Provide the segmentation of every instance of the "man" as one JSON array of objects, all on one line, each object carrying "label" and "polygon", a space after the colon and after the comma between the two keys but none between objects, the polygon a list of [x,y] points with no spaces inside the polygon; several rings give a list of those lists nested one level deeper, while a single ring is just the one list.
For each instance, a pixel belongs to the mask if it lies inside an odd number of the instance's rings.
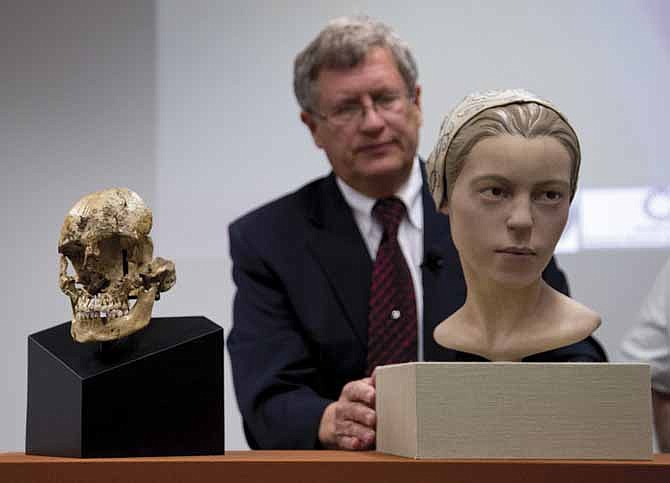
[{"label": "man", "polygon": [[[230,226],[231,255],[234,263],[233,274],[238,289],[234,304],[234,323],[228,341],[236,392],[248,442],[252,448],[281,449],[337,448],[342,449],[369,449],[375,445],[374,376],[370,374],[376,365],[411,360],[449,360],[452,353],[434,343],[432,333],[436,325],[464,304],[465,286],[458,257],[451,240],[448,218],[438,214],[424,182],[423,166],[416,154],[421,116],[421,96],[414,59],[406,44],[385,25],[367,18],[343,18],[334,20],[295,58],[294,89],[302,110],[300,118],[308,128],[317,146],[324,150],[334,172],[239,219]],[[566,280],[552,261],[544,275],[553,286],[567,293]],[[388,210],[379,215],[378,206],[400,213],[394,227],[387,228]],[[385,288],[384,260],[389,260],[394,282]],[[392,305],[377,309],[396,294],[403,293]]]},{"label": "man", "polygon": [[624,359],[633,362],[637,361],[647,363],[651,366],[651,379],[654,422],[656,438],[660,452],[670,452],[670,259],[668,259],[656,278],[650,291],[644,301],[640,310],[637,322],[623,339],[621,347]]}]

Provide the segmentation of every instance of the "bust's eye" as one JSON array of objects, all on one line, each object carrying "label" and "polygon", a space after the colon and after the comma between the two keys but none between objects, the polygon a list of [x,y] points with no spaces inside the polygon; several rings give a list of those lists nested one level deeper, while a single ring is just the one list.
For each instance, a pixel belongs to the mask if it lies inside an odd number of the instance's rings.
[{"label": "bust's eye", "polygon": [[494,200],[498,200],[503,198],[506,196],[506,192],[504,188],[497,186],[489,186],[480,190],[480,194],[487,199]]},{"label": "bust's eye", "polygon": [[561,201],[564,197],[564,193],[558,190],[544,190],[537,195],[536,198],[539,202],[547,204],[555,204]]}]

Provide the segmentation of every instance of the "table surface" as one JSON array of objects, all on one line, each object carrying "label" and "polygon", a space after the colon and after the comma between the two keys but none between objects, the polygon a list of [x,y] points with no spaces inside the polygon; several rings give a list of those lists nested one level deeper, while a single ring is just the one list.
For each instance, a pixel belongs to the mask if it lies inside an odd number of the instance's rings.
[{"label": "table surface", "polygon": [[460,482],[493,481],[497,482],[536,481],[564,483],[581,481],[592,483],[632,482],[637,483],[670,482],[670,454],[655,454],[652,460],[588,460],[430,459],[417,460],[372,452],[318,451],[227,451],[225,455],[211,456],[84,459],[26,455],[22,453],[0,453],[0,481],[6,482],[41,481],[74,483],[92,481],[103,483],[158,481],[162,483],[181,482],[281,482],[316,482],[320,483],[357,481],[390,483],[397,482]]}]

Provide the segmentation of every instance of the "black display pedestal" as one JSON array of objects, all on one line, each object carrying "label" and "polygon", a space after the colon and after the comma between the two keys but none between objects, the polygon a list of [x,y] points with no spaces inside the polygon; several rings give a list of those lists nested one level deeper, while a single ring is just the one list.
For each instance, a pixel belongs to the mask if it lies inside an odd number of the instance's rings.
[{"label": "black display pedestal", "polygon": [[177,317],[173,318],[153,318],[147,327],[121,341],[103,344],[78,344],[71,339],[69,322],[30,335],[28,339],[28,383],[26,445],[26,454],[91,458],[100,457],[162,456],[224,454],[223,328],[204,317]]}]

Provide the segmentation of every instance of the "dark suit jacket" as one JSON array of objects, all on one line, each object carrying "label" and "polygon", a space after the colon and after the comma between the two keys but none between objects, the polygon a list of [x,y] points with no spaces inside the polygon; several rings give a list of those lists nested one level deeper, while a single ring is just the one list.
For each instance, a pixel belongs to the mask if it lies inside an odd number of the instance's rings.
[{"label": "dark suit jacket", "polygon": [[[268,204],[235,221],[229,228],[233,275],[237,288],[234,304],[234,323],[227,342],[233,371],[234,384],[248,442],[252,448],[281,449],[310,449],[318,447],[318,428],[324,408],[338,397],[345,383],[363,378],[366,366],[368,301],[371,281],[372,261],[349,207],[340,192],[333,174],[308,184],[295,192]],[[422,194],[424,211],[424,261],[422,268],[424,306],[423,323],[425,360],[453,360],[453,352],[438,346],[432,336],[435,326],[459,308],[465,301],[466,288],[459,260],[451,238],[448,218],[436,211],[432,198],[424,185]],[[550,284],[564,293],[568,293],[567,280],[552,260],[544,275]]]}]

